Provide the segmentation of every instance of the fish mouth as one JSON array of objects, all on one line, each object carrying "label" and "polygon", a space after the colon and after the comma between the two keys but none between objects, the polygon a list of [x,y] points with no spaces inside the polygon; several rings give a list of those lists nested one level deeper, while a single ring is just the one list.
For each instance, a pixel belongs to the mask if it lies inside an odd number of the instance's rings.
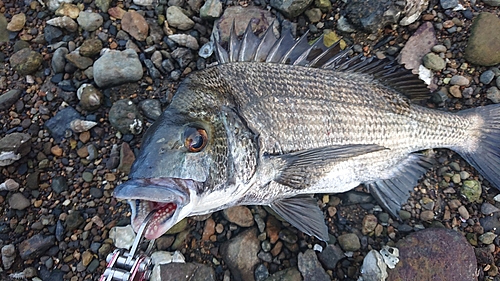
[{"label": "fish mouth", "polygon": [[179,216],[180,210],[190,202],[190,194],[192,190],[195,190],[199,183],[195,181],[187,179],[167,178],[152,178],[140,179],[132,179],[116,187],[114,191],[114,198],[128,200],[132,212],[131,221],[133,229],[137,232],[147,216],[150,212],[155,211],[155,213],[145,229],[144,237],[148,239],[156,239],[162,235],[185,216]]}]

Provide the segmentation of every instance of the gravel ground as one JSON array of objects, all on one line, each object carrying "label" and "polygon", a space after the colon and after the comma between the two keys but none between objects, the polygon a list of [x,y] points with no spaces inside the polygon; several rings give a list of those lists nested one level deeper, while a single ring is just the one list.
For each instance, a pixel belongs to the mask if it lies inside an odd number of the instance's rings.
[{"label": "gravel ground", "polygon": [[[257,30],[277,16],[299,36],[309,29],[311,40],[324,33],[329,41],[339,36],[357,53],[394,58],[415,70],[423,63],[430,71],[433,92],[423,104],[449,112],[500,102],[500,76],[498,47],[500,43],[499,1],[431,1],[415,22],[402,26],[398,12],[408,15],[416,13],[392,0],[382,5],[379,1],[305,1],[304,7],[263,0],[245,1],[190,0],[130,1],[88,0],[0,1],[0,124],[0,184],[0,234],[2,261],[1,280],[98,280],[105,268],[107,254],[130,238],[129,205],[112,198],[113,188],[126,179],[145,130],[168,104],[180,80],[193,71],[204,68],[214,60],[197,54],[209,40],[215,18],[225,23],[237,18],[237,29],[243,29],[251,18],[261,18]],[[238,207],[203,217],[185,219],[156,242],[155,255],[186,264],[167,264],[157,269],[163,280],[358,280],[365,256],[373,249],[380,250],[386,245],[399,247],[401,259],[413,259],[425,268],[405,280],[425,280],[423,273],[444,269],[444,275],[431,280],[499,280],[498,271],[500,201],[497,190],[458,155],[449,150],[437,149],[432,152],[438,162],[425,175],[400,213],[403,221],[396,221],[383,211],[362,186],[345,194],[317,195],[332,237],[327,244],[305,235],[274,217],[269,209],[257,206]],[[432,230],[438,228],[455,229],[458,237],[446,232],[416,236],[423,229]],[[410,254],[412,241],[418,245],[431,245],[420,255]],[[408,269],[389,270],[389,280],[395,280]],[[427,1],[409,1],[417,6]],[[177,253],[166,257],[165,251]],[[227,24],[220,30],[227,33]]]}]

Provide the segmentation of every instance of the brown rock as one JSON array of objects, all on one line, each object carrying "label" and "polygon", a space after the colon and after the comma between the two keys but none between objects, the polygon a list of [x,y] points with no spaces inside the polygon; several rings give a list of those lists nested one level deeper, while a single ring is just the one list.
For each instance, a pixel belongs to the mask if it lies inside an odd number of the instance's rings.
[{"label": "brown rock", "polygon": [[274,216],[270,215],[267,218],[266,227],[266,231],[267,235],[269,238],[271,243],[273,244],[277,242],[279,238],[279,233],[281,229],[281,223]]},{"label": "brown rock", "polygon": [[129,173],[133,162],[135,161],[135,156],[128,143],[124,142],[121,147],[120,152],[120,161],[119,165],[117,169],[127,174]]},{"label": "brown rock", "polygon": [[223,213],[227,220],[240,226],[245,227],[249,227],[253,225],[254,225],[253,215],[252,214],[249,208],[245,206],[235,206],[224,210]]},{"label": "brown rock", "polygon": [[58,156],[58,157],[62,156],[63,152],[63,151],[60,147],[56,145],[56,146],[51,147],[51,152],[54,156]]},{"label": "brown rock", "polygon": [[418,69],[421,64],[423,57],[431,51],[432,47],[436,45],[437,41],[434,28],[432,22],[424,22],[411,37],[410,37],[402,50],[398,59],[398,63],[405,64],[405,68],[418,71]]},{"label": "brown rock", "polygon": [[90,139],[90,133],[89,131],[85,131],[85,132],[80,133],[79,138],[79,140],[83,143],[87,143]]},{"label": "brown rock", "polygon": [[38,69],[41,64],[43,59],[42,55],[36,52],[31,50],[28,48],[24,48],[13,54],[10,58],[10,63],[12,67],[22,75],[26,75],[30,74],[34,72]]},{"label": "brown rock", "polygon": [[441,228],[430,228],[410,234],[405,238],[399,241],[396,246],[399,250],[400,256],[400,260],[394,269],[388,271],[388,276],[387,281],[406,280],[433,280],[437,281],[460,280],[478,280],[475,273],[477,264],[474,249],[461,234],[453,230]]},{"label": "brown rock", "polygon": [[69,3],[62,3],[62,5],[55,11],[55,15],[58,16],[67,16],[73,19],[77,19],[79,15],[80,11],[80,10],[77,5]]},{"label": "brown rock", "polygon": [[146,21],[142,15],[132,10],[124,14],[121,22],[123,30],[127,32],[133,37],[139,41],[144,41],[148,35],[149,27]]},{"label": "brown rock", "polygon": [[118,19],[122,19],[126,11],[119,7],[112,7],[108,9],[108,14],[112,17]]},{"label": "brown rock", "polygon": [[77,153],[80,158],[85,158],[89,155],[88,151],[87,146],[83,146],[77,150]]},{"label": "brown rock", "polygon": [[102,46],[102,41],[96,38],[92,38],[84,41],[80,47],[79,52],[80,55],[87,57],[93,57],[99,54],[102,49],[103,45]]},{"label": "brown rock", "polygon": [[434,212],[430,210],[425,210],[423,211],[422,211],[420,215],[420,219],[425,221],[429,221],[434,219]]},{"label": "brown rock", "polygon": [[375,215],[371,214],[367,214],[363,219],[362,226],[362,231],[363,235],[366,235],[373,232],[374,231],[376,226],[377,226],[378,221]]},{"label": "brown rock", "polygon": [[93,60],[87,57],[81,56],[79,52],[71,52],[65,56],[66,59],[78,68],[83,70],[88,68],[89,67],[93,64]]},{"label": "brown rock", "polygon": [[226,242],[221,245],[220,251],[224,260],[228,266],[235,280],[250,281],[254,281],[254,268],[260,261],[257,255],[260,249],[260,242],[256,236],[257,230],[255,227],[247,230],[241,233],[237,236]]},{"label": "brown rock", "polygon": [[26,21],[26,17],[24,13],[20,13],[15,15],[13,15],[11,20],[8,24],[7,26],[7,30],[14,32],[16,32],[22,30],[24,26]]},{"label": "brown rock", "polygon": [[202,238],[203,241],[207,241],[210,240],[210,236],[214,235],[215,233],[215,221],[211,218],[210,218],[205,221],[205,225],[203,233]]}]

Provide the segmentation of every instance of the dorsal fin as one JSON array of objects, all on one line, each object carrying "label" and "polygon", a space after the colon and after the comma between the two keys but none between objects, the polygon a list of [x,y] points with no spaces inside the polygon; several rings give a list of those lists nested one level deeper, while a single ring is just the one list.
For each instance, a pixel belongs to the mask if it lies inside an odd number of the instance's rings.
[{"label": "dorsal fin", "polygon": [[283,33],[280,38],[276,38],[272,31],[274,21],[260,39],[253,33],[250,22],[243,35],[241,41],[236,35],[234,21],[230,33],[227,52],[216,39],[214,43],[216,57],[219,64],[234,62],[261,62],[287,64],[326,69],[337,71],[361,73],[371,76],[380,83],[397,91],[410,99],[415,100],[425,99],[429,97],[429,90],[423,81],[410,71],[395,62],[388,59],[378,59],[374,57],[366,57],[361,54],[351,58],[352,50],[349,48],[345,50],[340,50],[338,42],[329,47],[324,45],[323,35],[311,45],[307,42],[308,31],[298,39],[294,39],[289,30]]}]

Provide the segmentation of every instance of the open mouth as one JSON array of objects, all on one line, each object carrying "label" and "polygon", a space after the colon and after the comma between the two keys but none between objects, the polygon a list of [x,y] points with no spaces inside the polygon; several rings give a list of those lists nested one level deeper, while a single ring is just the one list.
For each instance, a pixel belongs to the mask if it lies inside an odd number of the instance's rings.
[{"label": "open mouth", "polygon": [[161,236],[176,223],[183,218],[179,216],[180,209],[188,204],[190,199],[189,194],[191,189],[196,187],[197,182],[191,180],[168,178],[156,178],[152,179],[132,179],[116,187],[114,192],[114,196],[119,199],[124,199],[128,201],[132,211],[131,222],[134,229],[137,232],[146,217],[151,211],[156,211],[146,228],[143,236],[148,239],[155,239]]}]

